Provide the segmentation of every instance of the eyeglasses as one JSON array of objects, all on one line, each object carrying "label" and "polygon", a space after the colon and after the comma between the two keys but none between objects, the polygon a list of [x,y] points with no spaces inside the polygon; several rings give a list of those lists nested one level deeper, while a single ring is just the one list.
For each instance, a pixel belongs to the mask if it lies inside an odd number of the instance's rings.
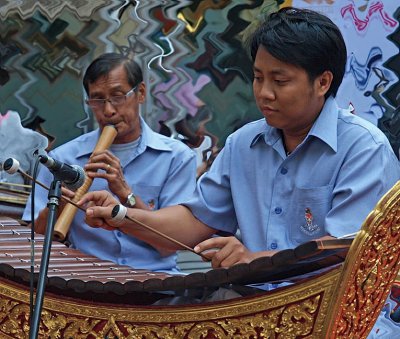
[{"label": "eyeglasses", "polygon": [[112,96],[110,98],[106,99],[89,99],[85,100],[86,104],[90,106],[93,109],[97,110],[104,109],[106,102],[110,102],[111,105],[115,107],[123,105],[126,101],[126,98],[132,96],[135,91],[137,87],[138,86],[135,86],[124,95]]}]

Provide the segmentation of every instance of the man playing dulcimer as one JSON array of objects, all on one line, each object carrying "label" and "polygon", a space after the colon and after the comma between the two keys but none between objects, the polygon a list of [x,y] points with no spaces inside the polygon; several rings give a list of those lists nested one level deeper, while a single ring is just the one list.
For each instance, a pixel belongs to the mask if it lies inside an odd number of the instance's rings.
[{"label": "man playing dulcimer", "polygon": [[[122,204],[131,207],[152,210],[181,203],[189,198],[195,189],[196,171],[196,160],[194,152],[180,141],[169,138],[152,131],[139,114],[139,106],[145,102],[146,90],[141,69],[137,63],[126,56],[114,53],[106,53],[94,60],[87,69],[83,79],[83,83],[87,97],[86,102],[91,109],[98,123],[99,128],[64,144],[49,153],[51,157],[62,162],[82,166],[90,178],[94,179],[89,190],[106,190]],[[113,233],[102,229],[95,229],[84,223],[84,212],[78,210],[73,219],[66,239],[72,246],[84,252],[115,263],[143,269],[173,272],[177,270],[175,251],[158,251],[153,247],[135,237],[116,229]],[[38,187],[35,197],[35,230],[42,234],[45,230],[48,211],[46,206],[48,191]],[[104,127],[111,124],[115,126],[117,134],[110,148],[97,152],[93,151]],[[39,172],[38,181],[48,185],[52,179],[51,173],[46,168]],[[30,203],[24,211],[23,220],[30,220]],[[74,198],[70,191],[69,197]]]},{"label": "man playing dulcimer", "polygon": [[[260,256],[267,256],[284,249],[293,248],[307,241],[327,236],[339,237],[356,232],[382,195],[388,191],[400,177],[399,163],[385,135],[374,125],[337,106],[335,96],[344,76],[347,55],[344,40],[337,26],[328,18],[316,12],[293,8],[284,8],[272,14],[255,32],[250,43],[254,74],[253,88],[255,99],[264,119],[249,123],[229,136],[223,149],[216,158],[210,170],[198,179],[197,188],[192,198],[181,204],[153,211],[119,207],[117,200],[105,191],[88,193],[79,203],[86,206],[86,222],[90,225],[135,236],[160,249],[178,249],[176,244],[129,220],[122,220],[124,214],[168,235],[210,258],[214,268],[249,262]],[[213,237],[218,231],[233,235]],[[239,228],[242,241],[233,236]]]}]

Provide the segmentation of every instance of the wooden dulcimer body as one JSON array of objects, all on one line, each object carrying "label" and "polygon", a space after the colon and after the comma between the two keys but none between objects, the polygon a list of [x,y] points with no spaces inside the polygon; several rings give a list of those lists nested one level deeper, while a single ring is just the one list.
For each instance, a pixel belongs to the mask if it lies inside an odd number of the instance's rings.
[{"label": "wooden dulcimer body", "polygon": [[[82,253],[57,242],[53,242],[39,333],[39,337],[62,338],[230,338],[234,337],[253,338],[365,338],[373,326],[386,299],[400,266],[400,183],[397,183],[380,201],[364,222],[361,230],[354,240],[311,241],[293,249],[281,251],[270,257],[260,258],[248,264],[240,264],[227,269],[218,269],[184,275],[172,275],[116,265]],[[30,230],[9,218],[1,218],[0,224],[0,334],[2,338],[27,338],[29,331],[29,287],[31,259]],[[208,289],[244,287],[250,284],[267,283],[276,281],[290,281],[291,285],[228,300],[185,305],[161,305],[163,299],[195,289]],[[35,235],[34,282],[38,276],[43,236]]]}]

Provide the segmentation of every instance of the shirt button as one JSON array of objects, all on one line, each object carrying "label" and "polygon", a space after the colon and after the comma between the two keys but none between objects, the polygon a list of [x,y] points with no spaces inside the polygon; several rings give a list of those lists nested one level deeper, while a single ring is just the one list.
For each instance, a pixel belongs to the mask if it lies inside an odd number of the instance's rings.
[{"label": "shirt button", "polygon": [[122,259],[121,262],[124,266],[126,264],[126,260],[124,259]]},{"label": "shirt button", "polygon": [[122,233],[118,231],[117,234],[118,237],[121,237],[122,235]]},{"label": "shirt button", "polygon": [[277,248],[277,243],[276,242],[272,242],[271,245],[271,249],[273,250]]},{"label": "shirt button", "polygon": [[282,212],[282,208],[278,207],[275,208],[275,213],[277,214],[281,214]]},{"label": "shirt button", "polygon": [[286,173],[287,175],[288,169],[283,167],[282,169],[281,167],[281,174],[285,175]]}]

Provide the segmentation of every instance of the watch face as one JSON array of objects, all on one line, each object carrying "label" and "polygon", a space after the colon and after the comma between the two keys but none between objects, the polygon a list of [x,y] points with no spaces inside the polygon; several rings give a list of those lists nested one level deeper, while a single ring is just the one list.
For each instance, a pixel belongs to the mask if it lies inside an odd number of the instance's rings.
[{"label": "watch face", "polygon": [[136,203],[136,200],[134,195],[133,194],[132,192],[131,194],[129,194],[127,198],[127,202],[126,204],[130,207],[134,207]]}]

